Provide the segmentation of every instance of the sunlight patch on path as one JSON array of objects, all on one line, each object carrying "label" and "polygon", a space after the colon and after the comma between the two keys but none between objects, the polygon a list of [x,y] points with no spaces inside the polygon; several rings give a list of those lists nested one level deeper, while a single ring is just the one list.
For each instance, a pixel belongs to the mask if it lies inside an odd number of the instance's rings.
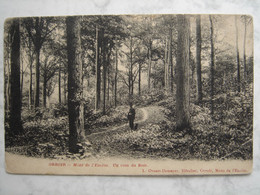
[{"label": "sunlight patch on path", "polygon": [[140,108],[140,109],[143,113],[143,118],[140,120],[135,123],[140,123],[146,121],[148,118],[148,113],[146,109],[144,108]]}]

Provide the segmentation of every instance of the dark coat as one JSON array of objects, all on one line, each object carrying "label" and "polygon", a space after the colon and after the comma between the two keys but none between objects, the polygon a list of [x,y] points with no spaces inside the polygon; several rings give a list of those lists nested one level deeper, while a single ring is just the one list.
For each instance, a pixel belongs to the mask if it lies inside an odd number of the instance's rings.
[{"label": "dark coat", "polygon": [[130,120],[134,120],[135,118],[135,109],[134,108],[130,108],[128,114],[128,119]]}]

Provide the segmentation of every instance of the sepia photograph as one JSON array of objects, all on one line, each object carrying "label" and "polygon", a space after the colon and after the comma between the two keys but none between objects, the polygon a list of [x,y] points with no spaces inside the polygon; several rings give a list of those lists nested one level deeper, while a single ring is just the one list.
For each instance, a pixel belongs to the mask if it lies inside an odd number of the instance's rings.
[{"label": "sepia photograph", "polygon": [[10,173],[25,174],[116,175],[193,175],[248,174],[252,172],[253,158],[253,128],[254,44],[253,18],[248,15],[190,15],[180,14],[174,15],[162,14],[160,15],[104,15],[7,18],[4,27],[4,61],[5,153],[6,171]]}]

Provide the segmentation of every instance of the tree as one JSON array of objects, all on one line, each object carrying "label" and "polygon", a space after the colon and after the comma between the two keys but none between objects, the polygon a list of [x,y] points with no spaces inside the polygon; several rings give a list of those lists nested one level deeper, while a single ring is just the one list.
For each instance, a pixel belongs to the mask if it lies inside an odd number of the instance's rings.
[{"label": "tree", "polygon": [[165,48],[164,53],[165,51],[164,56],[165,54],[164,59],[164,84],[166,92],[168,91],[169,85],[168,87],[169,81],[169,72],[168,57],[168,41],[166,36],[165,43]]},{"label": "tree", "polygon": [[[173,90],[174,84],[174,78],[175,70],[173,64],[173,60],[176,56],[177,44],[177,30],[175,27],[177,23],[176,22],[176,16],[170,15],[163,15],[165,16],[160,16],[157,18],[153,20],[157,22],[155,22],[153,32],[153,40],[157,43],[153,45],[158,47],[157,48],[153,47],[153,61],[159,61],[155,64],[158,64],[158,62],[162,61],[164,65],[164,71],[163,69],[164,74],[162,80],[163,78],[163,84],[167,94],[169,88],[172,94]],[[157,77],[159,76],[158,74]]]},{"label": "tree", "polygon": [[31,109],[33,104],[33,86],[32,88],[33,84],[33,67],[34,57],[35,51],[32,49],[33,45],[32,40],[27,37],[25,37],[24,40],[26,46],[25,49],[27,46],[27,52],[26,52],[28,56],[29,68],[29,92],[28,105],[29,109]]},{"label": "tree", "polygon": [[23,131],[23,129],[21,121],[21,103],[20,82],[20,28],[20,24],[19,19],[13,19],[12,22],[10,30],[11,39],[11,89],[10,120],[10,129],[12,134],[17,135]]},{"label": "tree", "polygon": [[[56,62],[54,63],[58,64],[58,87],[59,104],[63,103],[62,102],[62,87],[63,89],[63,101],[64,103],[68,102],[66,101],[67,81],[66,83],[67,77],[66,78],[67,70],[67,65],[68,67],[67,57],[66,38],[63,36],[62,36],[59,41],[54,41],[56,42],[51,41],[51,48],[53,48],[52,51],[53,53],[51,54],[55,59]],[[60,29],[59,28],[59,32],[66,31],[66,30],[65,26]],[[62,78],[64,83],[62,84]],[[55,66],[56,67],[57,69],[57,66]]]},{"label": "tree", "polygon": [[102,50],[103,59],[102,57],[103,69],[103,114],[105,114],[106,110],[106,85],[107,69],[107,51],[105,47],[107,43],[107,40],[104,35],[104,29],[102,32],[103,35],[102,48],[101,52]]},{"label": "tree", "polygon": [[[46,107],[46,100],[47,96],[50,96],[47,94],[47,90],[51,92],[54,87],[54,85],[48,85],[48,83],[55,75],[56,71],[60,69],[57,65],[57,61],[56,61],[54,56],[47,52],[44,53],[45,58],[43,62],[40,71],[41,69],[41,75],[43,79],[43,89],[42,87],[43,93],[42,92],[43,98],[43,107]],[[59,94],[59,99],[60,97],[60,92]]]},{"label": "tree", "polygon": [[237,67],[237,91],[240,92],[240,59],[239,55],[238,40],[238,31],[237,20],[237,16],[235,16],[235,20],[236,36],[236,51]]},{"label": "tree", "polygon": [[114,104],[116,108],[117,105],[117,87],[118,73],[118,45],[116,46],[115,61],[115,71],[114,86]]},{"label": "tree", "polygon": [[173,68],[172,53],[172,26],[170,26],[169,31],[169,37],[168,48],[169,46],[168,53],[168,65],[169,67],[167,68],[170,68],[170,88],[172,93],[173,91]]},{"label": "tree", "polygon": [[61,66],[59,63],[58,72],[58,93],[59,99],[59,103],[60,105],[62,101],[61,100]]},{"label": "tree", "polygon": [[[140,66],[136,66],[142,64],[141,59],[142,57],[140,48],[141,42],[139,38],[135,36],[135,34],[132,30],[132,26],[128,25],[129,38],[126,38],[124,42],[124,47],[128,48],[124,51],[121,52],[124,54],[126,62],[125,62],[127,70],[126,75],[127,78],[126,78],[122,75],[121,74],[124,83],[128,88],[128,95],[130,102],[132,98],[134,91],[134,84],[136,79],[140,69],[141,72]],[[141,74],[139,78],[141,79]]]},{"label": "tree", "polygon": [[200,15],[197,15],[196,18],[196,38],[197,42],[196,47],[196,60],[197,78],[197,100],[198,104],[200,104],[202,100],[202,89],[201,72],[201,19]]},{"label": "tree", "polygon": [[151,74],[152,60],[152,42],[153,44],[152,40],[147,41],[149,42],[148,45],[148,72],[147,76],[148,80],[147,83],[148,81],[148,90],[150,90],[151,83],[150,79],[151,81]]},{"label": "tree", "polygon": [[37,17],[33,18],[26,18],[22,21],[27,31],[28,35],[32,41],[34,46],[36,59],[35,72],[35,85],[34,90],[35,88],[34,97],[34,108],[40,107],[39,106],[40,85],[40,52],[43,44],[47,39],[55,28],[57,26],[52,26],[53,19],[52,17],[44,18],[40,17]]},{"label": "tree", "polygon": [[69,123],[69,151],[73,153],[79,152],[78,151],[77,143],[85,138],[84,123],[84,109],[82,101],[83,96],[82,73],[82,61],[81,54],[82,52],[81,47],[80,24],[80,19],[74,16],[70,16],[66,18],[67,45],[68,69],[68,101]]},{"label": "tree", "polygon": [[244,33],[243,48],[243,55],[244,71],[244,82],[248,81],[247,80],[248,70],[246,56],[246,44],[247,30],[247,26],[252,22],[252,18],[250,16],[244,15],[243,14],[242,19],[244,23]]},{"label": "tree", "polygon": [[190,104],[189,97],[189,33],[190,29],[189,20],[189,16],[181,15],[177,15],[177,20],[178,38],[177,53],[176,76],[177,85],[176,96],[176,118],[177,128],[178,130],[182,130],[189,127],[190,125],[190,113],[189,108]]},{"label": "tree", "polygon": [[[82,33],[82,46],[84,50],[83,55],[84,61],[87,61],[83,65],[84,70],[88,69],[89,70],[91,69],[93,71],[88,71],[88,75],[92,75],[95,76],[95,100],[94,105],[95,111],[102,107],[103,113],[105,113],[105,109],[107,105],[107,101],[109,98],[109,89],[111,89],[111,84],[113,84],[113,81],[111,81],[111,75],[113,75],[113,69],[109,69],[111,66],[116,41],[120,41],[124,36],[122,25],[123,22],[122,17],[116,16],[91,16],[86,18],[82,20],[83,23],[81,31]],[[104,86],[104,78],[106,81]],[[103,74],[105,70],[105,75]]]},{"label": "tree", "polygon": [[5,103],[5,107],[6,111],[9,111],[10,109],[10,76],[11,68],[10,64],[11,58],[11,38],[12,38],[10,34],[10,24],[6,22],[5,27],[4,26],[6,34],[5,32],[4,37],[5,35],[4,43],[4,50],[5,68]]},{"label": "tree", "polygon": [[97,111],[99,109],[100,105],[100,97],[101,87],[100,83],[101,79],[100,60],[100,35],[99,37],[100,32],[98,27],[96,27],[96,89],[95,106],[95,110]]},{"label": "tree", "polygon": [[209,59],[211,59],[210,68],[210,87],[211,91],[210,93],[211,101],[210,99],[211,104],[210,111],[211,109],[211,114],[215,113],[214,112],[214,105],[213,101],[214,95],[214,75],[215,57],[214,39],[213,36],[214,38],[214,29],[212,17],[213,16],[209,15],[210,27],[210,35],[211,51],[211,55],[210,53],[211,58]]}]

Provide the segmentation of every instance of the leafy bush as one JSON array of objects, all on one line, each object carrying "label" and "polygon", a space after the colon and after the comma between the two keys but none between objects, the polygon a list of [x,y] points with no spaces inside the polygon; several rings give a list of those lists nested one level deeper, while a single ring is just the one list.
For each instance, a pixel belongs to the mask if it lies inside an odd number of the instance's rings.
[{"label": "leafy bush", "polygon": [[118,106],[118,107],[111,109],[106,115],[102,115],[102,113],[100,112],[93,115],[89,121],[90,123],[91,121],[90,127],[93,129],[115,125],[120,125],[118,124],[126,123],[128,119],[127,120],[127,115],[129,108],[130,107],[124,106]]},{"label": "leafy bush", "polygon": [[52,158],[56,155],[63,154],[67,151],[68,135],[68,120],[66,116],[64,117],[55,118],[41,119],[33,120],[29,120],[23,123],[24,133],[16,137],[6,137],[6,144],[7,150],[30,156],[39,157],[48,157]]},{"label": "leafy bush", "polygon": [[133,100],[134,104],[139,105],[145,106],[153,104],[158,102],[165,98],[165,92],[164,90],[152,89],[150,91],[146,90],[147,91],[143,91],[141,96],[135,96]]}]

